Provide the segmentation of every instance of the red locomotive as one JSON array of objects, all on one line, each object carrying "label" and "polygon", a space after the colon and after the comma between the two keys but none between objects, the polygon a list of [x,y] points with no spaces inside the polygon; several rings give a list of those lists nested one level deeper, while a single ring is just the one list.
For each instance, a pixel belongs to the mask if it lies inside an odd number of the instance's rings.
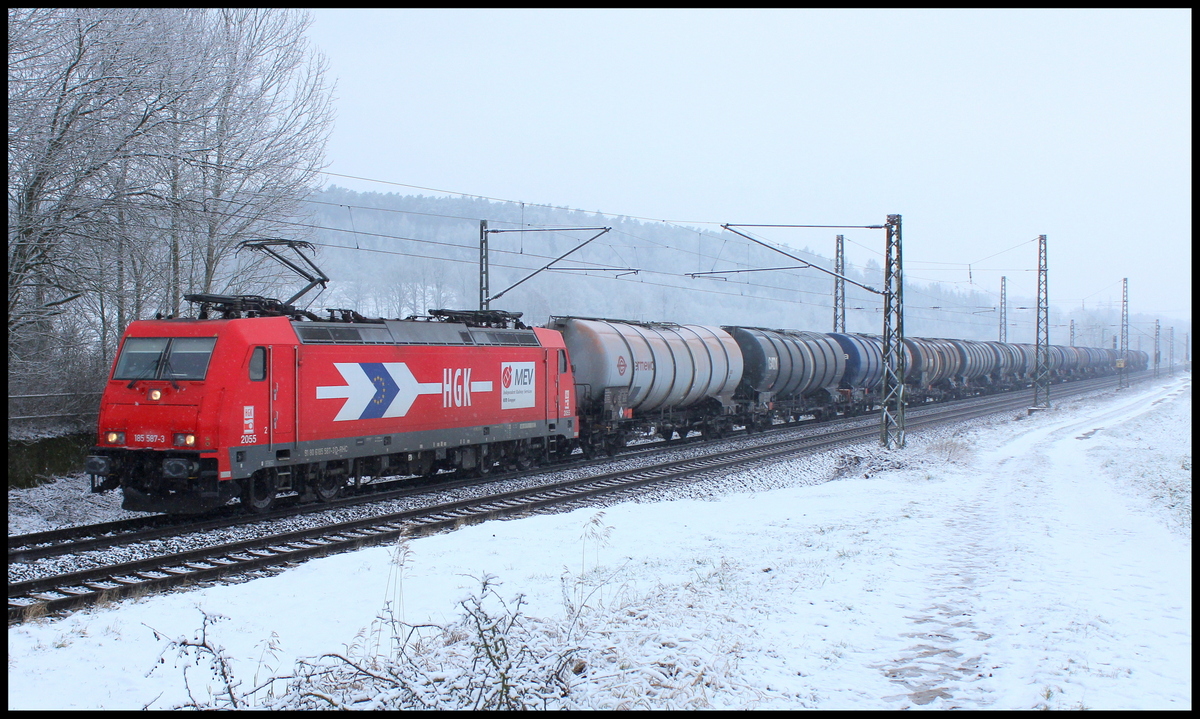
[{"label": "red locomotive", "polygon": [[121,487],[126,510],[192,513],[207,511],[237,497],[253,511],[268,511],[278,492],[292,492],[326,501],[335,498],[352,478],[433,473],[443,467],[485,474],[498,464],[525,468],[548,454],[563,454],[579,433],[572,400],[574,382],[561,334],[552,330],[524,327],[511,313],[433,311],[427,319],[369,320],[349,311],[334,311],[328,321],[264,297],[189,296],[202,306],[201,317],[214,307],[224,315],[219,319],[171,319],[133,322],[126,331],[99,414],[99,445],[86,463],[96,492]]}]

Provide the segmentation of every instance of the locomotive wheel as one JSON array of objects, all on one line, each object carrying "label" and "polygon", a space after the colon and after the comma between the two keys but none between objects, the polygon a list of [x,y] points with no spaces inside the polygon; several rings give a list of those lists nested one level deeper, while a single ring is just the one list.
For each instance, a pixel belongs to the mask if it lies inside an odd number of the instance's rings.
[{"label": "locomotive wheel", "polygon": [[270,472],[260,470],[246,480],[241,503],[251,512],[260,514],[267,512],[273,507],[276,497],[276,487],[274,475]]},{"label": "locomotive wheel", "polygon": [[344,484],[342,476],[333,473],[325,472],[320,475],[314,487],[314,491],[319,501],[326,503],[333,501],[340,495]]}]

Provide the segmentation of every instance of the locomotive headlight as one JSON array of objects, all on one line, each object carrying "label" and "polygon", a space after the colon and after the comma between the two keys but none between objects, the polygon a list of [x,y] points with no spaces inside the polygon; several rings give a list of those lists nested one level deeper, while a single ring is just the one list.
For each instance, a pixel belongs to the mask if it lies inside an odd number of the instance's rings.
[{"label": "locomotive headlight", "polygon": [[191,447],[195,445],[195,434],[176,433],[174,436],[174,446],[182,446]]},{"label": "locomotive headlight", "polygon": [[160,400],[162,395],[161,390],[157,389],[153,389],[149,392],[148,396],[150,400],[155,401]]},{"label": "locomotive headlight", "polygon": [[120,432],[111,431],[106,433],[105,438],[108,444],[123,445],[125,442],[125,432]]}]

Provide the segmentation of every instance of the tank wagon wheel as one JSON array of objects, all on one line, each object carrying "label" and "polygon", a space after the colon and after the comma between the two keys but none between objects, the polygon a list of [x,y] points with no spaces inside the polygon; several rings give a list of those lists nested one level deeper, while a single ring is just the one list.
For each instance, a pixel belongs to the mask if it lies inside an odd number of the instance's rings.
[{"label": "tank wagon wheel", "polygon": [[613,456],[626,446],[624,437],[620,435],[610,435],[605,439],[604,450],[609,457]]},{"label": "tank wagon wheel", "polygon": [[318,477],[314,487],[314,491],[318,500],[324,503],[332,502],[339,497],[343,488],[344,484],[342,475],[329,472],[323,472]]},{"label": "tank wagon wheel", "polygon": [[267,512],[273,507],[276,497],[276,485],[273,473],[266,470],[258,470],[250,478],[246,478],[241,501],[243,505],[251,512],[260,514]]}]

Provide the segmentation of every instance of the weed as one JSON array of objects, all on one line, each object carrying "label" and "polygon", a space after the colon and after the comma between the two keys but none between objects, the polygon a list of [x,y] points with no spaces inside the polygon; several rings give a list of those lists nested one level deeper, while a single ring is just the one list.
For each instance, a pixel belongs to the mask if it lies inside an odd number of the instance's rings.
[{"label": "weed", "polygon": [[[496,579],[488,574],[478,580],[479,590],[461,602],[462,620],[447,628],[407,625],[380,617],[382,621],[408,633],[402,639],[397,632],[397,652],[392,659],[364,653],[358,640],[343,653],[328,653],[314,660],[300,660],[284,701],[275,701],[270,708],[305,709],[331,708],[342,709],[412,709],[519,710],[546,709],[550,700],[567,692],[567,677],[584,671],[587,665],[572,658],[576,650],[547,651],[536,635],[542,627],[522,614],[523,597],[519,595],[511,605],[498,595]],[[421,638],[418,629],[441,630],[441,642],[433,642]]]},{"label": "weed", "polygon": [[24,611],[24,617],[25,621],[31,621],[43,618],[47,613],[47,605],[43,602],[38,602],[33,604],[27,605]]},{"label": "weed", "polygon": [[115,637],[119,639],[120,637],[121,622],[119,618],[113,621],[110,625],[103,630],[104,634]]},{"label": "weed", "polygon": [[1055,694],[1062,694],[1063,690],[1059,687],[1052,687],[1047,684],[1039,694],[1048,702]]},{"label": "weed", "polygon": [[959,463],[968,459],[971,453],[970,447],[965,443],[957,440],[949,439],[933,443],[929,445],[928,450],[930,454],[948,463]]},{"label": "weed", "polygon": [[190,702],[178,708],[222,708],[237,709],[247,706],[244,697],[238,693],[242,681],[235,679],[230,659],[222,646],[216,645],[209,638],[209,627],[229,617],[223,615],[207,613],[196,605],[203,617],[202,626],[198,634],[191,639],[184,637],[171,639],[149,626],[156,639],[167,641],[167,645],[160,654],[157,664],[148,672],[147,677],[161,664],[165,664],[165,654],[175,648],[177,659],[190,659],[198,666],[203,658],[207,660],[210,671],[221,687],[220,695],[214,698],[211,694],[204,704],[194,696],[187,674],[187,664],[182,671]]},{"label": "weed", "polygon": [[[278,652],[280,648],[279,636],[273,630],[269,638],[260,642],[262,650],[255,673],[254,680],[256,686],[259,682],[260,671],[265,666],[269,671],[274,672],[274,667],[265,663],[268,653],[273,661],[278,661]],[[274,698],[274,682],[270,682],[267,694],[268,700]]]},{"label": "weed", "polygon": [[596,567],[599,563],[599,548],[607,545],[614,527],[602,523],[606,512],[599,511],[586,523],[581,536],[581,576],[585,575],[585,557],[587,540],[592,540],[595,546]]},{"label": "weed", "polygon": [[138,602],[149,594],[149,589],[147,585],[143,584],[138,584],[131,588],[131,590],[127,593],[126,597],[134,602]]},{"label": "weed", "polygon": [[389,564],[389,574],[387,582],[387,593],[385,597],[385,606],[399,606],[401,622],[405,619],[404,592],[404,576],[405,570],[412,557],[412,551],[410,545],[410,533],[406,532],[397,538],[391,560]]}]

